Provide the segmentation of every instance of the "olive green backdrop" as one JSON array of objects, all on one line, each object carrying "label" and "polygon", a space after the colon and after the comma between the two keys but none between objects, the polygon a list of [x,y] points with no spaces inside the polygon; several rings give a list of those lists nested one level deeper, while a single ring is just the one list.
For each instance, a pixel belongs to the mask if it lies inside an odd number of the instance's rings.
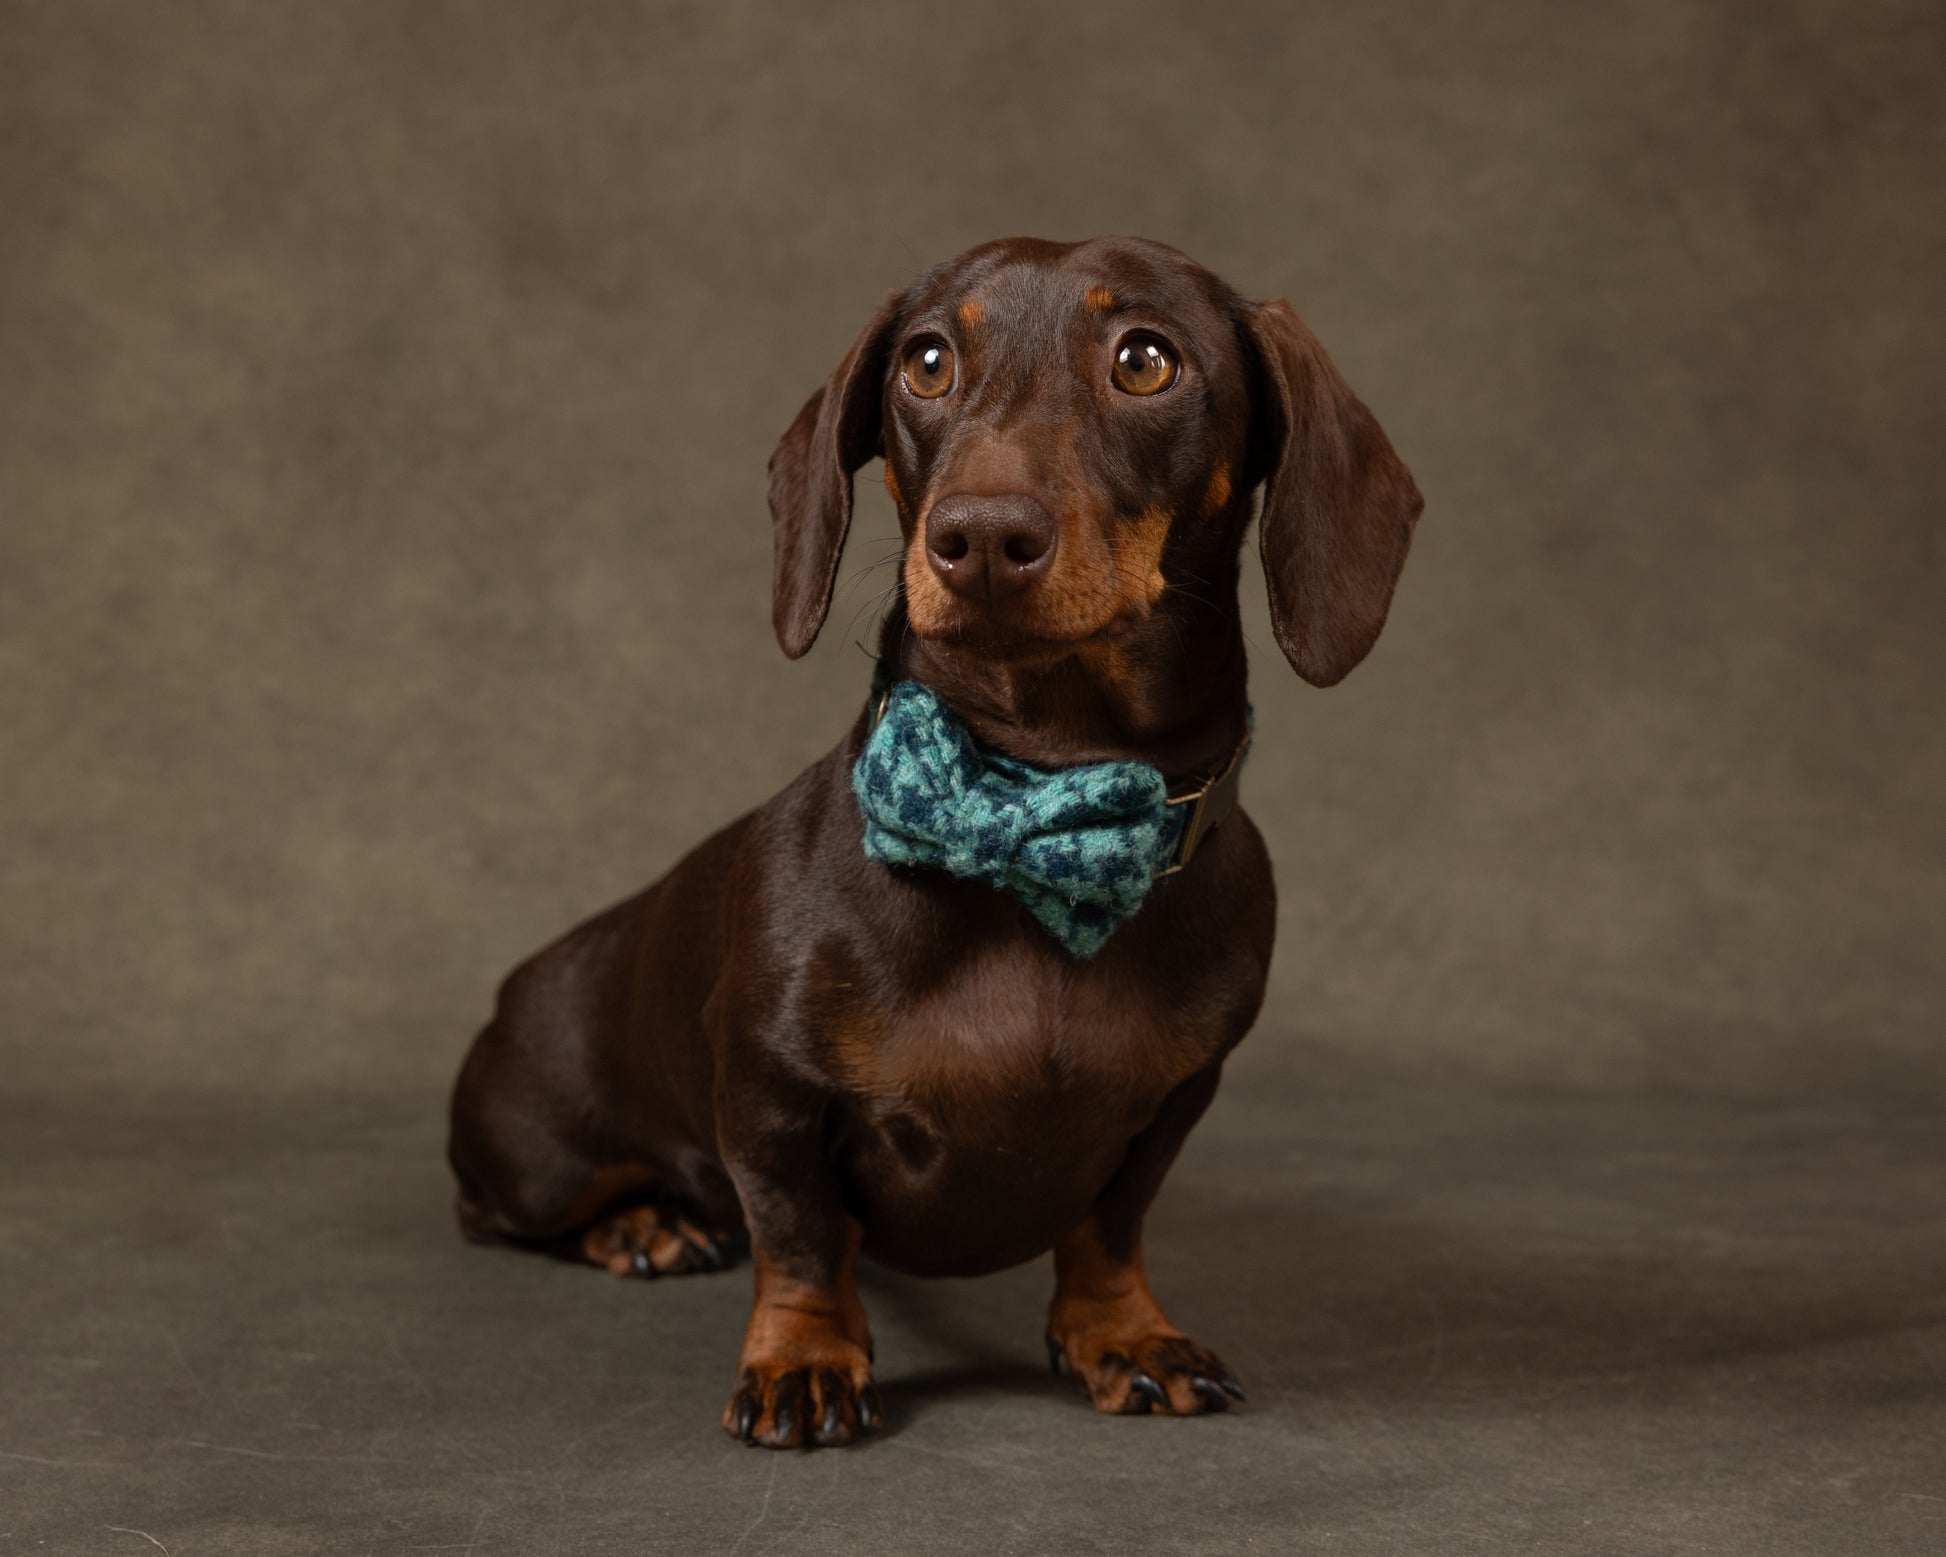
[{"label": "olive green backdrop", "polygon": [[[1500,1515],[1559,1548],[1600,1532],[1520,1466],[1574,1430],[1533,1425],[1570,1381],[1740,1355],[1938,1326],[1946,1052],[1946,373],[1942,372],[1946,21],[1930,4],[909,5],[14,4],[0,9],[0,1012],[15,1431],[0,1433],[0,1551],[34,1539],[233,1550],[604,1549],[930,1549],[1004,1505],[1018,1550],[1167,1550],[1306,1539],[1495,1550]],[[863,1456],[757,1465],[709,1436],[736,1342],[742,1281],[640,1292],[451,1241],[438,1156],[443,1090],[502,970],[572,921],[635,888],[829,747],[858,704],[891,507],[868,469],[836,610],[815,654],[789,665],[768,629],[767,453],[887,287],[985,237],[1136,232],[1180,246],[1253,296],[1289,295],[1387,426],[1429,501],[1389,628],[1368,665],[1327,694],[1296,682],[1249,601],[1261,735],[1244,790],[1276,858],[1283,908],[1271,1004],[1180,1175],[1172,1288],[1263,1397],[1235,1420],[1156,1429],[1203,1467],[1176,1483],[1056,1391],[961,1369],[920,1418]],[[1736,1398],[1750,1420],[1667,1430],[1597,1390],[1656,1468],[1605,1487],[1609,1520],[1664,1520],[1673,1476],[1721,1545],[1785,1505],[1732,1468],[1694,1480],[1699,1454],[1790,1421],[1796,1384]],[[1861,1385],[1851,1471],[1852,1503],[1800,1508],[1789,1521],[1885,1519],[1874,1549],[1940,1538],[1946,1459],[1936,1413],[1891,1426]],[[1417,1346],[1450,1276],[1478,1347],[1354,1370],[1333,1421],[1310,1414],[1335,1352],[1290,1294],[1338,1290],[1361,1357]],[[887,1287],[1006,1339],[1032,1362],[1043,1272],[985,1286]],[[899,1523],[947,1484],[913,1480],[949,1420],[961,1472],[1001,1478],[915,1535]],[[538,1421],[494,1391],[521,1346],[555,1393]],[[1838,1284],[1740,1321],[1718,1312],[1796,1273]],[[683,1329],[679,1407],[634,1398],[674,1347],[657,1317]],[[1749,1259],[1687,1286],[1666,1265],[1741,1237]],[[1873,1362],[1905,1408],[1945,1351]],[[1427,1223],[1467,1153],[1487,1164],[1444,1234]],[[1521,1432],[1475,1464],[1482,1388]],[[1681,1520],[1614,1538],[1631,1551],[1682,1548]],[[1524,1358],[1560,1354],[1553,1386],[1521,1395]],[[1529,1233],[1580,1274],[1532,1278]],[[1637,1144],[1595,1163],[1569,1148],[1608,1131]]]}]

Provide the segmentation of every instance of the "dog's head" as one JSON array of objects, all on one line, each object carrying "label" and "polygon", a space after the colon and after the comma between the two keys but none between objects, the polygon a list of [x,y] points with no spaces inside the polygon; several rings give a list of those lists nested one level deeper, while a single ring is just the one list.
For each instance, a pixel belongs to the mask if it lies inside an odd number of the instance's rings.
[{"label": "dog's head", "polygon": [[1381,630],[1423,500],[1382,430],[1287,302],[1248,303],[1188,257],[1152,241],[1113,238],[1066,245],[1020,238],[985,244],[935,269],[884,303],[784,436],[769,466],[775,537],[774,626],[787,655],[805,654],[825,621],[851,511],[853,472],[880,454],[904,534],[902,584],[912,632],[997,659],[1042,662],[1142,630],[1172,589],[1233,575],[1254,487],[1265,485],[1260,531],[1274,635],[1298,674],[1318,686],[1336,683],[1366,656]]}]

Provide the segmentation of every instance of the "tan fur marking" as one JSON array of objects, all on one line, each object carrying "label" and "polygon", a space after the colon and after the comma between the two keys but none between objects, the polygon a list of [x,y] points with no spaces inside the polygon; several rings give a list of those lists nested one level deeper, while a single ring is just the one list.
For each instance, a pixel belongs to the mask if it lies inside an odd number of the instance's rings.
[{"label": "tan fur marking", "polygon": [[1085,298],[1088,307],[1099,312],[1107,312],[1116,305],[1116,297],[1112,290],[1105,286],[1096,285],[1088,289]]},{"label": "tan fur marking", "polygon": [[908,617],[914,630],[923,637],[944,631],[952,608],[952,596],[925,559],[923,529],[916,528],[907,547],[902,569],[907,600]]},{"label": "tan fur marking", "polygon": [[1213,516],[1220,512],[1228,502],[1232,491],[1231,479],[1227,462],[1218,460],[1211,475],[1204,502],[1204,512],[1206,516]]},{"label": "tan fur marking", "polygon": [[[1166,510],[1151,509],[1118,527],[1111,577],[1113,594],[1126,610],[1138,613],[1152,609],[1168,587],[1159,563],[1172,521]],[[1141,684],[1139,670],[1123,642],[1110,638],[1092,640],[1081,645],[1078,655],[1097,677],[1133,696],[1139,696]]]},{"label": "tan fur marking", "polygon": [[[721,1420],[725,1430],[737,1435],[739,1405],[746,1401],[759,1413],[752,1424],[755,1440],[779,1447],[809,1442],[832,1397],[825,1392],[835,1390],[839,1403],[840,1436],[822,1441],[846,1442],[866,1427],[857,1404],[870,1393],[874,1401],[869,1324],[855,1285],[854,1264],[863,1231],[855,1219],[849,1221],[843,1262],[832,1285],[822,1287],[789,1276],[760,1246],[753,1251],[755,1298],[739,1362],[737,1383]],[[786,1424],[780,1412],[786,1398],[780,1388],[787,1375],[807,1376],[811,1384],[792,1401],[793,1420]]]},{"label": "tan fur marking", "polygon": [[1222,1361],[1169,1322],[1150,1291],[1144,1274],[1139,1234],[1127,1258],[1112,1257],[1102,1240],[1098,1222],[1091,1215],[1059,1242],[1055,1248],[1056,1292],[1049,1314],[1048,1335],[1060,1367],[1078,1377],[1098,1410],[1115,1414],[1133,1411],[1186,1415],[1225,1410],[1241,1393]]},{"label": "tan fur marking", "polygon": [[1140,597],[1145,605],[1152,607],[1165,591],[1166,583],[1160,567],[1162,552],[1169,533],[1172,516],[1164,509],[1147,509],[1140,515],[1117,559],[1122,589],[1131,599]]},{"label": "tan fur marking", "polygon": [[969,300],[962,303],[956,311],[956,316],[962,329],[970,331],[985,322],[986,316],[986,307],[978,300]]},{"label": "tan fur marking", "polygon": [[1103,1366],[1104,1353],[1118,1352],[1126,1358],[1136,1355],[1140,1341],[1150,1338],[1180,1338],[1184,1333],[1171,1324],[1150,1291],[1145,1275],[1139,1240],[1130,1259],[1120,1262],[1106,1255],[1091,1216],[1056,1245],[1056,1291],[1050,1312],[1048,1333],[1061,1347],[1070,1369],[1082,1378],[1099,1410],[1117,1414],[1130,1408],[1130,1381]]}]

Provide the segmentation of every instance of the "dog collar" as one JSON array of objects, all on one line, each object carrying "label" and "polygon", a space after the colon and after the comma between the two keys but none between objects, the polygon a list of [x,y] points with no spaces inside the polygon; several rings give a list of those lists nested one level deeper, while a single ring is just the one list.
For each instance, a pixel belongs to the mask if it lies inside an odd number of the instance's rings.
[{"label": "dog collar", "polygon": [[853,786],[864,822],[863,852],[883,864],[943,869],[960,877],[983,880],[1018,899],[1074,956],[1091,957],[1117,928],[1139,910],[1155,880],[1184,869],[1205,837],[1233,810],[1250,736],[1245,737],[1219,774],[1172,788],[1156,766],[1130,759],[1046,770],[981,748],[936,692],[914,681],[886,682],[882,670],[874,688],[867,739],[853,770]]}]

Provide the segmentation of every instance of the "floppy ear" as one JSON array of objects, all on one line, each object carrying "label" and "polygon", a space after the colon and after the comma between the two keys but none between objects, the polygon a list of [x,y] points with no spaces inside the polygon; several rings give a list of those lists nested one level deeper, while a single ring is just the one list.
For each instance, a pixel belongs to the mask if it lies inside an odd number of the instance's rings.
[{"label": "floppy ear", "polygon": [[1258,403],[1255,422],[1261,449],[1257,465],[1266,483],[1260,521],[1260,542],[1274,635],[1296,672],[1312,685],[1329,686],[1341,680],[1367,656],[1383,626],[1424,500],[1374,417],[1341,377],[1318,341],[1288,303],[1281,299],[1249,307],[1244,317],[1245,332],[1259,359]]},{"label": "floppy ear", "polygon": [[824,386],[813,393],[779,443],[769,462],[769,500],[774,528],[773,623],[783,652],[795,660],[809,650],[825,621],[852,509],[854,472],[881,451],[885,360],[898,314],[898,294],[889,294]]}]

